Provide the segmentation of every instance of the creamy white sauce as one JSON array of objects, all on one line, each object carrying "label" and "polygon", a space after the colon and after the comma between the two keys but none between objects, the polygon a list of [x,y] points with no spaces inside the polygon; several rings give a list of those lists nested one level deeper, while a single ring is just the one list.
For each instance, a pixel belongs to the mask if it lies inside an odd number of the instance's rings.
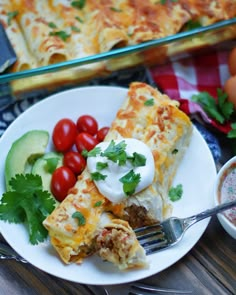
[{"label": "creamy white sauce", "polygon": [[[134,194],[135,194],[141,191],[152,183],[154,178],[155,168],[154,159],[151,151],[148,146],[139,140],[130,138],[119,140],[115,140],[115,145],[124,140],[126,145],[125,151],[128,156],[132,156],[134,152],[141,154],[146,158],[145,166],[134,167],[130,161],[126,161],[125,165],[120,166],[116,163],[110,160],[106,157],[100,155],[100,154],[95,157],[88,157],[87,162],[87,166],[90,173],[93,173],[98,171],[96,167],[97,163],[100,162],[106,163],[109,165],[107,167],[99,171],[101,173],[107,177],[103,180],[94,180],[95,183],[100,193],[114,203],[119,203],[125,198],[130,197],[126,195],[123,189],[123,183],[119,179],[128,173],[132,170],[136,174],[140,174],[141,178],[140,181],[136,187]],[[100,147],[103,153],[109,145],[110,142],[102,142],[95,147]]]}]

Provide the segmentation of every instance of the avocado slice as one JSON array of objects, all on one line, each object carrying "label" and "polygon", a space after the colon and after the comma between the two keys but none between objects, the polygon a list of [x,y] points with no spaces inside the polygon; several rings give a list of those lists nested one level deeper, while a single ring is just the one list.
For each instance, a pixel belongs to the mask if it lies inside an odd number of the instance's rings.
[{"label": "avocado slice", "polygon": [[46,191],[51,192],[51,180],[53,171],[57,168],[63,165],[63,154],[54,152],[50,152],[45,154],[41,157],[36,160],[32,168],[32,173],[35,174],[40,175],[42,179],[43,189],[44,190],[48,190]]},{"label": "avocado slice", "polygon": [[33,130],[27,132],[14,142],[13,143],[7,155],[5,163],[5,176],[6,188],[8,192],[10,189],[9,181],[17,174],[21,174],[30,173],[31,167],[35,160],[43,154],[44,154],[49,140],[49,133],[44,130]]}]

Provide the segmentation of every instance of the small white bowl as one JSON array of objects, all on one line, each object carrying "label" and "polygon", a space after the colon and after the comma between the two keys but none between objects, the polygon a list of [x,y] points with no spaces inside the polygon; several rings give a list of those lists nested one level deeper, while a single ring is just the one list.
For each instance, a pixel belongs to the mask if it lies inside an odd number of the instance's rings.
[{"label": "small white bowl", "polygon": [[[220,204],[228,201],[232,201],[236,199],[236,156],[225,163],[223,167],[219,170],[215,184],[214,191],[214,200],[216,206]],[[236,210],[235,206],[233,210],[233,208],[226,211],[217,215],[219,221],[228,234],[232,236],[236,240]],[[225,214],[228,214],[227,218]],[[231,215],[229,216],[229,212]]]}]

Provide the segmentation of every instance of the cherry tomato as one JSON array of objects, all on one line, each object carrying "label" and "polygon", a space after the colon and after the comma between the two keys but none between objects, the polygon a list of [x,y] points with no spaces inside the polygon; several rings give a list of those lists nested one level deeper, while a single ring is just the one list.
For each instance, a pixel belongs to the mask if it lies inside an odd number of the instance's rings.
[{"label": "cherry tomato", "polygon": [[72,170],[74,174],[78,175],[79,174],[83,171],[86,165],[86,161],[83,156],[79,153],[74,151],[69,151],[64,155],[63,162],[64,165]]},{"label": "cherry tomato", "polygon": [[57,151],[64,152],[70,149],[73,145],[77,134],[77,130],[76,125],[71,119],[65,118],[60,120],[59,120],[55,126],[53,131],[52,138],[55,148]]},{"label": "cherry tomato", "polygon": [[228,101],[233,103],[234,105],[235,111],[236,109],[236,76],[232,76],[227,80],[226,81],[224,87],[225,92],[228,94]]},{"label": "cherry tomato", "polygon": [[58,168],[53,172],[51,182],[51,189],[52,193],[59,202],[63,201],[66,196],[67,196],[68,192],[68,190],[74,186],[76,182],[76,178],[74,174],[68,167],[62,166]]},{"label": "cherry tomato", "polygon": [[79,117],[76,124],[79,132],[86,132],[92,135],[95,135],[97,133],[98,129],[98,124],[95,118],[89,115],[83,115]]},{"label": "cherry tomato", "polygon": [[100,129],[99,129],[97,133],[96,137],[99,142],[102,142],[107,134],[109,130],[109,127],[104,127]]},{"label": "cherry tomato", "polygon": [[76,147],[79,152],[82,152],[84,150],[90,151],[91,150],[99,143],[97,139],[88,133],[84,132],[80,132],[76,137],[75,142]]}]

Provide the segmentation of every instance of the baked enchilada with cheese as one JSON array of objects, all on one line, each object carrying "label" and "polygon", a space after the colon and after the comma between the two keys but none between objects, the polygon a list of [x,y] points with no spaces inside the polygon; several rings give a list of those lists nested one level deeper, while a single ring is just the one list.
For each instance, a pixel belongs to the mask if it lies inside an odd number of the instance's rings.
[{"label": "baked enchilada with cheese", "polygon": [[[69,263],[73,262],[81,263],[85,257],[97,251],[105,259],[111,256],[111,261],[122,268],[129,268],[144,265],[143,250],[138,245],[132,228],[153,223],[162,220],[171,215],[171,206],[168,201],[168,193],[180,162],[190,142],[192,131],[192,125],[189,118],[178,108],[178,103],[145,83],[135,82],[130,85],[125,101],[118,111],[104,142],[98,145],[93,151],[88,153],[88,166],[78,178],[77,182],[66,198],[43,223],[48,230],[51,242],[64,262]],[[129,258],[127,261],[116,259],[111,253],[118,252],[111,247],[109,251],[102,249],[107,242],[101,238],[107,236],[109,241],[116,239],[120,235],[132,240],[136,246],[130,249],[128,241],[124,250]],[[109,179],[109,173],[112,169],[116,171],[116,177],[111,177],[110,190],[100,184],[105,184],[105,178]],[[112,223],[112,220],[106,224],[100,222],[103,214],[111,214],[116,221]],[[140,185],[140,178],[146,182],[144,186]],[[97,163],[90,165],[92,160],[97,158]],[[146,169],[148,177],[145,181]],[[131,148],[127,145],[131,141]],[[124,168],[124,161],[128,169]],[[117,194],[120,190],[123,194]],[[122,261],[122,266],[118,263]]]}]

